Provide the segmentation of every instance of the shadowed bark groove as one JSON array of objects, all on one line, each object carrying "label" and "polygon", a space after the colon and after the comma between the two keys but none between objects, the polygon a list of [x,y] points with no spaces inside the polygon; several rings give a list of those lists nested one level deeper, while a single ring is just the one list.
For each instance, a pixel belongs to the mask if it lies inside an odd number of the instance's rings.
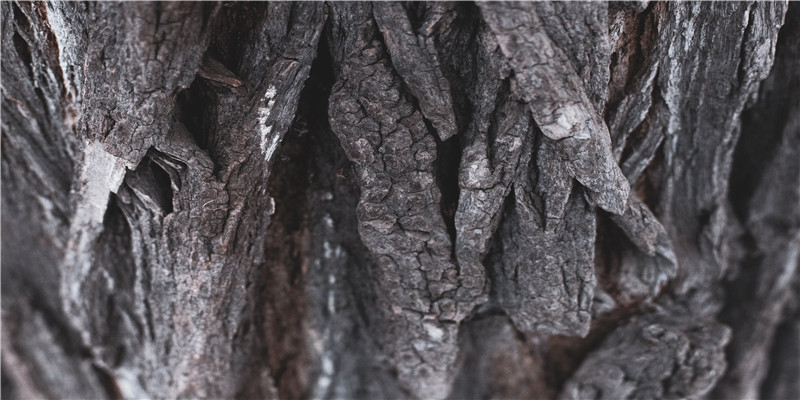
[{"label": "shadowed bark groove", "polygon": [[557,398],[568,399],[797,397],[800,246],[800,7],[786,2],[285,3],[84,3],[2,2],[2,396],[9,398]]}]

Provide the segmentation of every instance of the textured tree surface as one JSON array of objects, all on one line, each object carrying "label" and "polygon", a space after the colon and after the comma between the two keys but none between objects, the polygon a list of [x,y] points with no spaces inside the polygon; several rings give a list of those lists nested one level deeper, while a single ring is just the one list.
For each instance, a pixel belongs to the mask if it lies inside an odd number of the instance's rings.
[{"label": "textured tree surface", "polygon": [[781,2],[644,2],[624,3],[57,3],[2,2],[2,393],[4,398],[240,398],[445,399],[800,398],[800,70],[800,4]]}]

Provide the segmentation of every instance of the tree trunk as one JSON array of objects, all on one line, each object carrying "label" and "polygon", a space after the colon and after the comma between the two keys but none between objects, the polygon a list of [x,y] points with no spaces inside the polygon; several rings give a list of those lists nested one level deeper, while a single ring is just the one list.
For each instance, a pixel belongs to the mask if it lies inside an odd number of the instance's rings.
[{"label": "tree trunk", "polygon": [[798,304],[800,249],[800,5],[783,2],[643,2],[619,3],[2,3],[2,392],[6,398],[565,398],[800,398],[800,308]]}]

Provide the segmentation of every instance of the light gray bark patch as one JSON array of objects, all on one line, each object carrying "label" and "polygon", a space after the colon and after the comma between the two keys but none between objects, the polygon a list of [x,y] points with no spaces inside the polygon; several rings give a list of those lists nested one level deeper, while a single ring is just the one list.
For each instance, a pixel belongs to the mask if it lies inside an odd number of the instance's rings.
[{"label": "light gray bark patch", "polygon": [[533,5],[545,31],[554,44],[563,50],[575,72],[578,76],[596,112],[601,115],[605,108],[608,92],[610,74],[609,69],[611,58],[611,45],[608,29],[608,5],[595,2],[537,2]]}]

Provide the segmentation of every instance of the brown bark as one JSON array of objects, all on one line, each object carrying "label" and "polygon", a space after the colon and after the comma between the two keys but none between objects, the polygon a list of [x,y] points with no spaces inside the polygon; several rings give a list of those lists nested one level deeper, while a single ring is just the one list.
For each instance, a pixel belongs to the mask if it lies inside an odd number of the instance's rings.
[{"label": "brown bark", "polygon": [[604,398],[797,398],[800,348],[797,341],[800,228],[800,7],[785,2],[491,3],[52,3],[2,2],[2,392],[9,398]]}]

